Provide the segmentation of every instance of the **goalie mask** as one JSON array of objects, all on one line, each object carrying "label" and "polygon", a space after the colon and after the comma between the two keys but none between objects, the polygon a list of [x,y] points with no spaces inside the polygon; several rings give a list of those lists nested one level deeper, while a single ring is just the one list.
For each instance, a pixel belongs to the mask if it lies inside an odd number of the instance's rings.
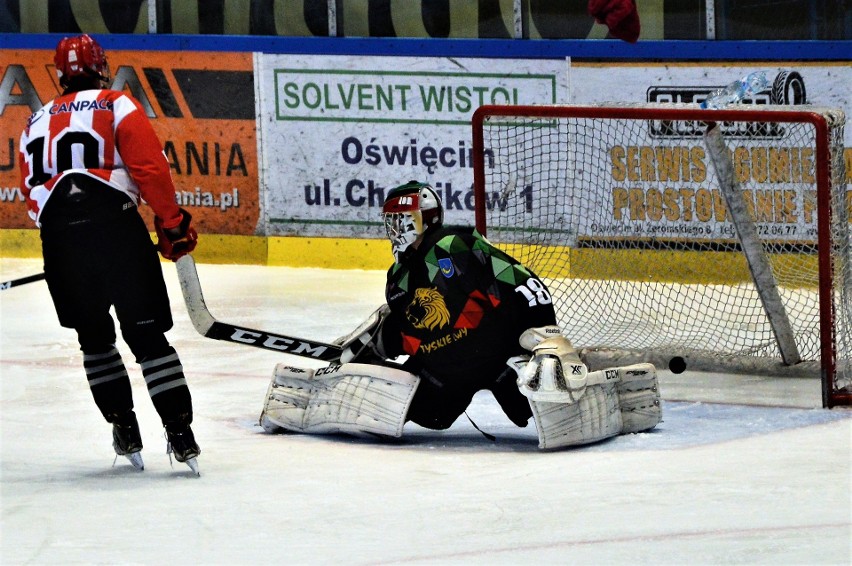
[{"label": "goalie mask", "polygon": [[88,79],[92,82],[99,81],[105,85],[110,82],[110,71],[105,52],[95,39],[85,33],[83,35],[62,39],[57,46],[54,58],[55,65],[60,85],[66,89],[74,79]]},{"label": "goalie mask", "polygon": [[427,184],[415,181],[411,181],[391,190],[384,204],[382,212],[387,235],[392,244],[393,254],[398,264],[403,253],[411,247],[429,229],[434,226],[440,226],[443,222],[443,208],[437,194],[432,187]]}]

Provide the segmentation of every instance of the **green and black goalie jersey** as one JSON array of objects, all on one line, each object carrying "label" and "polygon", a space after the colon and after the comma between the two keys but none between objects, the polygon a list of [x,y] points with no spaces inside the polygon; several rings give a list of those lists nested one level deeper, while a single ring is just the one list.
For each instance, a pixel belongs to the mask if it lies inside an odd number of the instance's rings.
[{"label": "green and black goalie jersey", "polygon": [[506,359],[526,352],[518,343],[519,335],[528,328],[556,324],[551,297],[547,289],[534,273],[495,247],[472,228],[442,227],[428,232],[416,250],[411,250],[389,269],[385,296],[391,311],[383,329],[384,345],[388,356],[410,355],[409,361],[443,382],[467,382],[472,386],[487,387],[506,369]]}]

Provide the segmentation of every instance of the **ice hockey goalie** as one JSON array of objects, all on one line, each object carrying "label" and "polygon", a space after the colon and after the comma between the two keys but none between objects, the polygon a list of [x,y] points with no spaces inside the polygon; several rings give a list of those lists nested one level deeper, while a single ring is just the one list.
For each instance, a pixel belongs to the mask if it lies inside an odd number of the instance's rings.
[{"label": "ice hockey goalie", "polygon": [[476,393],[489,390],[507,418],[520,428],[535,420],[541,449],[590,443],[622,433],[652,429],[661,419],[656,373],[650,364],[590,372],[557,326],[552,297],[546,285],[534,272],[497,247],[471,227],[444,226],[441,196],[427,183],[411,181],[389,191],[381,212],[395,261],[388,271],[385,292],[386,302],[352,332],[334,341],[341,348],[340,364],[314,371],[278,365],[267,393],[261,421],[268,430],[282,429],[308,433],[348,433],[400,437],[406,421],[434,430],[448,429],[466,411]]}]

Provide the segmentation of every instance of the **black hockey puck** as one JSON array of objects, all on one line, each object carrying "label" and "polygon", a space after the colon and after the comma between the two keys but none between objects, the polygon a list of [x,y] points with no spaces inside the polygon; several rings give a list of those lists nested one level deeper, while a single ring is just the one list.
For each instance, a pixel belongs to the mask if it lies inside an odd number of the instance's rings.
[{"label": "black hockey puck", "polygon": [[686,363],[683,357],[677,356],[670,359],[669,364],[669,369],[672,373],[677,374],[683,373],[686,368]]}]

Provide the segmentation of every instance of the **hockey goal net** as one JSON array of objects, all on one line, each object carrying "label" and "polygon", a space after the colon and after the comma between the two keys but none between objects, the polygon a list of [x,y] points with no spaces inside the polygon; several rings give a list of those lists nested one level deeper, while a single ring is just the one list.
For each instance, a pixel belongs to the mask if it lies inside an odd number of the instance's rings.
[{"label": "hockey goal net", "polygon": [[589,365],[650,361],[662,367],[681,357],[689,369],[783,375],[819,375],[822,379],[824,407],[852,404],[852,275],[850,215],[852,204],[844,163],[844,115],[842,110],[785,106],[744,107],[709,111],[690,105],[654,105],[594,106],[482,106],[473,117],[473,141],[477,228],[493,242],[527,265],[549,284],[561,327],[576,346],[585,350]]}]

